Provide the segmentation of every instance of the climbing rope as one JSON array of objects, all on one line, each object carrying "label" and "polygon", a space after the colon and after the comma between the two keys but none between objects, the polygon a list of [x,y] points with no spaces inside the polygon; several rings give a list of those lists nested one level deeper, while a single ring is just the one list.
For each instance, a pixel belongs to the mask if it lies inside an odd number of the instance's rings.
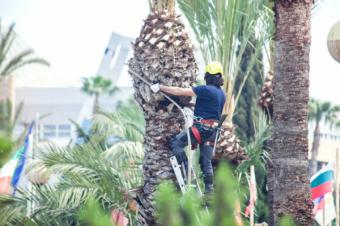
[{"label": "climbing rope", "polygon": [[[190,127],[190,118],[192,117],[190,113],[189,115],[178,103],[165,93],[161,91],[160,90],[160,94],[170,101],[172,103],[179,109],[183,116],[185,123],[185,129],[187,134],[188,144],[188,153],[189,151],[188,160],[188,171],[187,175],[188,175],[187,185],[191,185],[191,176],[192,178],[191,172],[193,155],[193,151],[191,150],[191,146]],[[129,74],[130,73],[136,77],[149,86],[152,86],[153,84],[145,79],[135,72],[131,70],[129,70]]]}]

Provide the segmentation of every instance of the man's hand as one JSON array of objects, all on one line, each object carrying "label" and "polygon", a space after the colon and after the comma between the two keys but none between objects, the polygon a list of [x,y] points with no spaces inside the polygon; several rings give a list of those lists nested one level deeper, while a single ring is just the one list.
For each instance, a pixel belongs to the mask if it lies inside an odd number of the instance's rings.
[{"label": "man's hand", "polygon": [[160,91],[160,84],[158,83],[151,85],[150,88],[154,93],[156,93]]}]

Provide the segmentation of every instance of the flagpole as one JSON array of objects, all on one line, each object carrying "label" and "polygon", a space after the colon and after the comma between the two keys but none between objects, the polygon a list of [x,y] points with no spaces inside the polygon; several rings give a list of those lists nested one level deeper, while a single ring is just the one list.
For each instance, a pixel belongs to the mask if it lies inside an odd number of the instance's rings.
[{"label": "flagpole", "polygon": [[[250,213],[250,226],[254,226],[254,216],[255,202],[254,204],[251,208]],[[252,179],[253,178],[255,173],[253,164],[250,169],[250,174]],[[253,198],[252,196],[251,198]]]},{"label": "flagpole", "polygon": [[39,120],[40,116],[39,111],[36,115],[35,123],[35,127],[34,140],[32,150],[32,160],[36,159],[35,158],[35,150],[38,145],[39,139],[39,122],[40,124]]},{"label": "flagpole", "polygon": [[336,226],[339,226],[339,193],[340,189],[339,182],[339,148],[337,148],[336,151],[336,169],[335,173],[336,177]]},{"label": "flagpole", "polygon": [[242,218],[241,213],[241,207],[239,199],[237,199],[236,202],[236,209],[235,207],[236,211],[235,216],[236,225],[239,226],[243,226]]},{"label": "flagpole", "polygon": [[[31,163],[35,158],[35,150],[38,145],[39,137],[39,120],[40,116],[39,112],[37,112],[35,118],[35,125],[33,137],[32,148],[31,159]],[[31,200],[30,210],[30,214],[33,214],[35,204],[33,200]],[[30,190],[33,195],[34,193],[34,187],[30,182]]]}]

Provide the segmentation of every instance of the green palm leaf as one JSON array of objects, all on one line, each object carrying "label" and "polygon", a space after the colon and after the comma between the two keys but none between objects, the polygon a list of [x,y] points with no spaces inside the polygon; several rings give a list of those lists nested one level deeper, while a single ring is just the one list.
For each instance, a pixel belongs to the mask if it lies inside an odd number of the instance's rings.
[{"label": "green palm leaf", "polygon": [[15,24],[11,24],[5,33],[0,19],[0,76],[7,76],[27,65],[34,64],[49,66],[49,63],[45,59],[34,56],[34,51],[31,49],[26,49],[20,52],[15,54],[12,58],[9,59],[9,54],[13,49],[13,44],[16,38],[16,35],[14,30]]},{"label": "green palm leaf", "polygon": [[137,110],[133,109],[125,110],[127,109],[123,109],[116,112],[111,113],[100,111],[95,114],[93,118],[93,128],[95,131],[99,131],[107,137],[114,135],[118,136],[124,140],[136,141],[141,142],[143,141],[144,131],[144,120],[141,112]]},{"label": "green palm leaf", "polygon": [[[263,30],[263,28],[269,28],[273,27],[273,23],[269,22],[274,14],[265,6],[266,0],[256,1],[222,0],[203,0],[199,1],[187,0],[178,0],[180,8],[188,20],[195,34],[206,63],[210,61],[217,60],[223,64],[224,68],[225,79],[230,82],[226,83],[224,88],[228,98],[225,111],[229,108],[233,110],[232,101],[232,94],[234,91],[234,83],[239,73],[241,61],[247,45],[252,45],[254,49],[253,53],[250,57],[243,83],[244,84],[255,64],[261,63],[258,59],[264,44],[271,36],[272,29]],[[242,89],[242,84],[236,95],[235,106]],[[251,38],[256,37],[255,42],[251,42]],[[231,120],[232,114],[229,115]]]}]

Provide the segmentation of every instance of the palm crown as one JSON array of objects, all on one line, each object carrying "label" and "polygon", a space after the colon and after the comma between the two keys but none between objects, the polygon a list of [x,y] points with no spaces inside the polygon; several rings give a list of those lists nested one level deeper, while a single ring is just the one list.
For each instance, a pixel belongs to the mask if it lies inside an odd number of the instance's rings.
[{"label": "palm crown", "polygon": [[26,65],[33,64],[39,64],[49,66],[49,64],[44,58],[35,57],[33,49],[26,49],[18,53],[11,58],[9,52],[13,50],[13,44],[16,38],[16,34],[14,30],[15,24],[11,24],[8,29],[4,29],[4,28],[1,24],[1,19],[0,22],[0,76],[7,76]]},{"label": "palm crown", "polygon": [[95,97],[93,105],[93,112],[96,112],[99,108],[99,97],[102,95],[113,95],[118,89],[112,82],[112,81],[103,77],[99,75],[96,75],[96,76],[88,78],[83,78],[83,82],[82,91],[91,96]]}]

